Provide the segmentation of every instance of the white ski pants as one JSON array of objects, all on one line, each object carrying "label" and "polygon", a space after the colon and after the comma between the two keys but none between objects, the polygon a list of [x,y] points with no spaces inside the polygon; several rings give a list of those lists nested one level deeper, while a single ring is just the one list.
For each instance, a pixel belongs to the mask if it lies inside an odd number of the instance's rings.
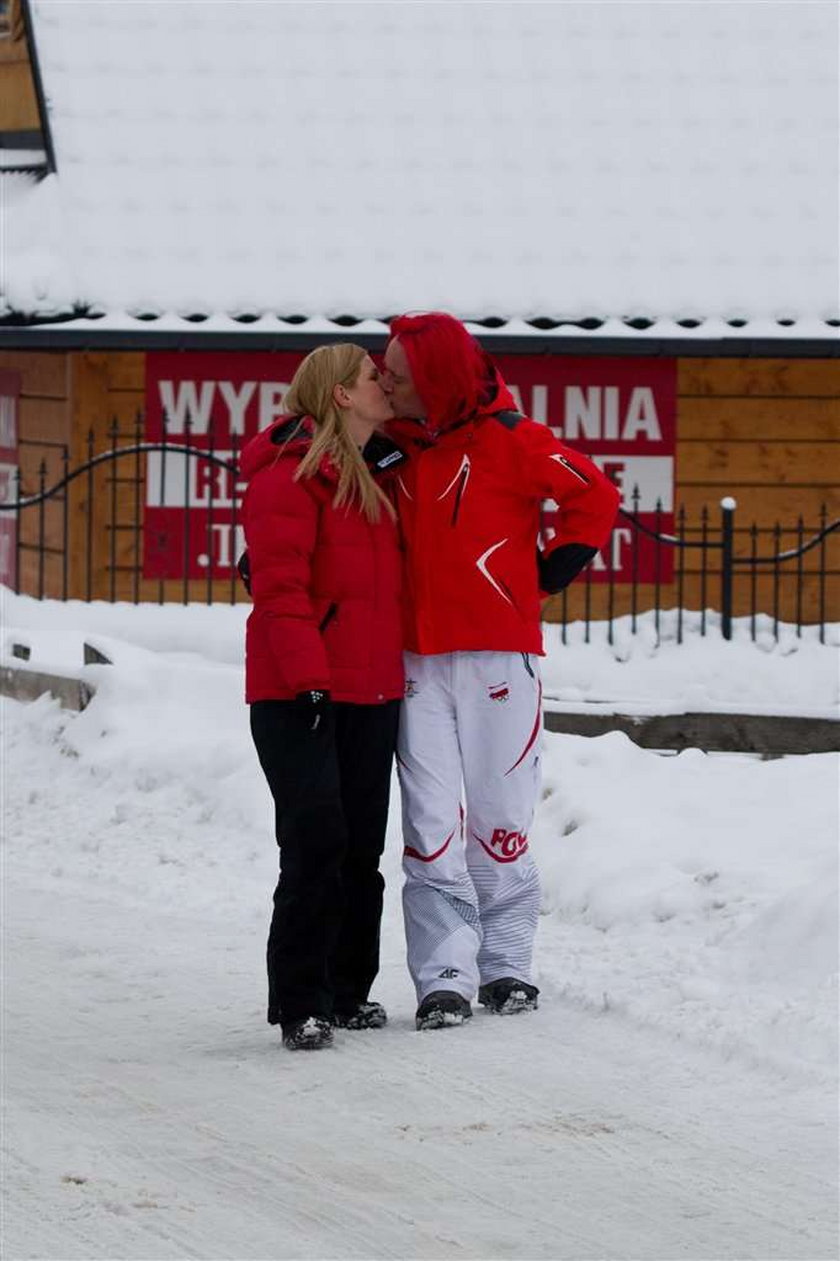
[{"label": "white ski pants", "polygon": [[403,892],[408,964],[420,1002],[432,990],[453,990],[472,1001],[479,986],[508,975],[529,982],[540,899],[539,875],[528,848],[528,835],[540,786],[541,688],[537,658],[521,653],[478,651],[424,656],[405,653],[406,695],[401,714],[397,753],[403,812],[405,882]]}]

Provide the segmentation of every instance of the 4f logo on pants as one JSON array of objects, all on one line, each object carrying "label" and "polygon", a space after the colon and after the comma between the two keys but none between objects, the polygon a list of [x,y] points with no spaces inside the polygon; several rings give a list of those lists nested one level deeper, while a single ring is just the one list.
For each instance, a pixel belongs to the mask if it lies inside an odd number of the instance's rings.
[{"label": "4f logo on pants", "polygon": [[472,833],[488,854],[497,862],[506,863],[514,861],[529,848],[527,834],[515,831],[508,831],[504,828],[498,828],[493,831],[489,845],[475,833]]}]

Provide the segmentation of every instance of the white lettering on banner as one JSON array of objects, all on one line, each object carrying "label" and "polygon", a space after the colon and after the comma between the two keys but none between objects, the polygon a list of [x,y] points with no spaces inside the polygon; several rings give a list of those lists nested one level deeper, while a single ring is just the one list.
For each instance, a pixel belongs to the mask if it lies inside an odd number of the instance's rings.
[{"label": "white lettering on banner", "polygon": [[595,386],[589,387],[567,386],[565,392],[565,423],[562,431],[568,441],[572,441],[582,437],[591,440],[614,440],[629,441],[644,436],[653,441],[663,441],[652,388],[648,387],[636,387],[631,390],[622,422],[620,392],[617,386]]},{"label": "white lettering on banner", "polygon": [[283,399],[289,388],[289,383],[262,382],[260,386],[259,421],[259,428],[263,429],[279,416],[283,414]]},{"label": "white lettering on banner", "polygon": [[624,550],[630,546],[632,535],[632,528],[616,527],[613,531],[608,545],[609,551],[608,562],[604,555],[604,549],[595,556],[592,561],[592,567],[594,571],[607,572],[611,570],[616,572],[621,571],[624,565]]},{"label": "white lettering on banner", "polygon": [[228,381],[219,381],[217,387],[228,407],[230,420],[229,430],[231,434],[243,435],[245,431],[245,410],[256,388],[256,381],[244,382],[237,391],[233,383]]},{"label": "white lettering on banner", "polygon": [[[158,383],[161,406],[167,417],[167,433],[177,436],[186,432],[187,422],[193,435],[201,436],[208,433],[213,411],[214,397],[220,397],[227,409],[227,423],[226,434],[244,435],[246,431],[246,412],[256,393],[257,381],[246,381],[237,387],[230,381],[203,380],[199,383],[192,380],[175,381],[162,379]],[[259,429],[264,428],[283,413],[283,399],[290,386],[285,382],[259,382]]]},{"label": "white lettering on banner", "polygon": [[[211,508],[218,510],[229,509],[240,504],[246,488],[246,482],[235,481],[232,472],[209,461],[200,455],[188,456],[181,452],[155,452],[147,454],[146,495],[146,507],[185,508],[189,502],[190,509]],[[233,451],[214,451],[214,456],[222,460],[233,460]],[[185,484],[184,460],[189,460],[189,486]]]},{"label": "white lettering on banner", "polygon": [[215,381],[203,381],[199,392],[195,381],[181,381],[177,383],[170,380],[162,380],[158,382],[161,406],[167,416],[169,434],[180,434],[184,432],[188,421],[193,434],[206,434],[209,423],[215,386]]},{"label": "white lettering on banner", "polygon": [[532,409],[531,414],[534,420],[547,424],[548,416],[548,387],[544,385],[534,385],[532,391]]},{"label": "white lettering on banner", "polygon": [[203,568],[207,568],[208,564],[213,568],[230,569],[236,562],[245,549],[245,540],[244,527],[238,524],[235,528],[229,523],[211,523],[211,545],[213,554],[209,558],[206,552],[200,554],[197,558],[198,565]]},{"label": "white lettering on banner", "polygon": [[604,390],[603,407],[603,438],[614,441],[619,438],[619,390],[614,387],[608,387]]},{"label": "white lettering on banner", "polygon": [[0,398],[0,447],[7,449],[14,449],[17,445],[16,418],[16,398],[3,394]]},{"label": "white lettering on banner", "polygon": [[601,387],[592,387],[585,390],[581,387],[569,386],[565,392],[565,423],[564,436],[572,440],[582,432],[583,436],[592,439],[601,438]]},{"label": "white lettering on banner", "polygon": [[622,438],[623,441],[633,440],[642,435],[653,441],[662,441],[662,434],[658,419],[653,392],[649,387],[638,387],[633,389],[627,410]]},{"label": "white lettering on banner", "polygon": [[[662,512],[671,512],[673,508],[673,489],[674,461],[672,456],[616,456],[594,455],[592,459],[618,487],[622,495],[621,506],[627,511],[632,511],[653,512],[659,507]],[[632,497],[636,486],[639,492],[638,506]]]}]

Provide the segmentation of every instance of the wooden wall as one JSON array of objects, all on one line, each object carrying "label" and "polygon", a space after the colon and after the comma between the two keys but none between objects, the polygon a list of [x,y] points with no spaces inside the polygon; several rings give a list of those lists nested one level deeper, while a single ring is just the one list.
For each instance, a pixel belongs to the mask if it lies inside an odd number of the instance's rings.
[{"label": "wooden wall", "polygon": [[[823,505],[829,521],[840,518],[840,359],[790,361],[782,359],[719,360],[681,359],[678,371],[678,496],[692,515],[704,501],[711,505],[729,493],[737,500],[735,555],[749,555],[751,543],[749,528],[754,521],[763,532],[758,539],[758,555],[774,552],[773,527],[793,528],[802,517],[806,538],[819,530]],[[825,587],[830,621],[840,618],[840,535],[835,535],[826,553],[832,570]],[[783,620],[795,620],[795,565],[787,564],[781,586]],[[819,584],[814,578],[807,580],[804,603],[805,621],[819,619]],[[758,603],[765,612],[773,609],[773,578],[769,571],[758,583]],[[749,584],[743,576],[735,589],[735,614],[749,612]],[[805,569],[812,572],[819,566],[819,548],[804,558]],[[796,533],[782,535],[783,547],[796,546]]]},{"label": "wooden wall", "polygon": [[8,19],[11,33],[0,40],[0,131],[29,131],[40,130],[41,125],[34,87],[19,0],[12,0]]},{"label": "wooden wall", "polygon": [[[754,521],[762,531],[795,526],[801,514],[808,536],[818,528],[823,503],[831,520],[840,517],[840,360],[708,359],[691,357],[678,360],[677,471],[676,505],[684,504],[690,526],[706,504],[716,527],[721,497],[731,494],[736,500],[736,554],[747,554],[751,544],[749,528]],[[43,442],[67,442],[72,466],[86,459],[89,429],[97,452],[111,445],[110,428],[116,419],[121,446],[134,440],[136,420],[144,405],[144,353],[84,352],[41,354],[8,351],[0,354],[0,366],[24,372],[21,412],[22,461],[25,489],[35,489],[36,463],[44,457],[52,474],[61,453]],[[96,473],[96,518],[89,538],[85,525],[86,488],[76,482],[70,496],[70,595],[86,598],[88,548],[93,558],[92,596],[110,599],[112,547],[116,563],[113,581],[116,598],[131,599],[136,594],[131,576],[136,542],[133,470],[127,460]],[[830,569],[825,586],[827,619],[840,621],[840,536],[835,535],[827,551]],[[819,548],[806,557],[805,621],[818,620],[820,592],[814,570],[819,561]],[[143,581],[137,594],[141,600],[182,600],[182,582]],[[686,572],[683,605],[700,608],[699,553],[693,552]],[[794,565],[781,583],[781,617],[795,619]],[[567,616],[583,616],[586,593],[581,581],[567,594]],[[607,588],[593,584],[588,592],[592,617],[606,616]],[[770,572],[757,585],[759,609],[773,612],[773,586]],[[749,613],[749,584],[745,577],[736,584],[734,613]],[[629,611],[630,587],[615,586],[615,615]],[[720,607],[718,580],[710,570],[706,605]],[[640,611],[653,606],[653,586],[641,586],[638,595]],[[206,600],[208,587],[196,579],[188,589],[189,599]],[[662,608],[676,606],[675,584],[661,590]],[[32,557],[23,565],[24,589],[33,590]],[[772,535],[759,535],[759,554],[773,551]],[[225,581],[212,592],[216,598],[229,599],[231,585]],[[47,594],[60,594],[52,561]],[[548,602],[547,617],[560,617],[560,598]],[[116,532],[110,528],[112,494],[116,493]],[[59,525],[57,507],[51,515],[51,544]],[[783,535],[784,546],[794,545],[794,534]],[[26,527],[30,543],[34,524]]]},{"label": "wooden wall", "polygon": [[[21,495],[37,494],[40,484],[40,471],[43,464],[46,487],[51,486],[64,475],[64,445],[71,442],[71,358],[67,353],[0,351],[0,368],[20,373],[21,391],[19,410],[19,460]],[[61,595],[63,582],[63,506],[58,500],[45,504],[43,518],[45,551],[43,577],[46,594]],[[36,551],[41,523],[37,509],[29,509],[21,515],[21,590],[35,594],[39,588],[39,561]]]}]

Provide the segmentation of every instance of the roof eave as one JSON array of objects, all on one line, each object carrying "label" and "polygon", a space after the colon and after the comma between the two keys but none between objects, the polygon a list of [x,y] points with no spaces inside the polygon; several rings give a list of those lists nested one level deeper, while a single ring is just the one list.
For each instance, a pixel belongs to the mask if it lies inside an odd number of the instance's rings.
[{"label": "roof eave", "polygon": [[[0,350],[79,350],[142,351],[155,350],[208,351],[268,351],[303,350],[345,338],[376,351],[384,346],[388,332],[358,331],[338,323],[333,330],[307,329],[305,325],[270,331],[250,331],[248,325],[232,330],[204,329],[192,325],[183,329],[154,329],[152,322],[135,329],[73,327],[72,319],[65,324],[6,324],[0,328]],[[589,356],[773,358],[840,358],[840,335],[820,337],[751,337],[743,335],[729,337],[694,335],[690,337],[624,336],[569,334],[548,331],[525,335],[474,327],[477,337],[495,353],[559,354]]]}]

